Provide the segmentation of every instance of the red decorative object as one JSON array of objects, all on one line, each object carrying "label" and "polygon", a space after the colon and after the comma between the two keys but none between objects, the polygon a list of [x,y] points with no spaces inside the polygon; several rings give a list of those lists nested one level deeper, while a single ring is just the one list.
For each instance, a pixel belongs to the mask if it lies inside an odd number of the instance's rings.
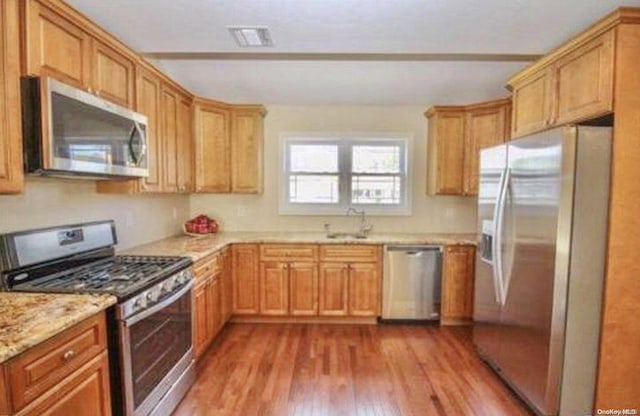
[{"label": "red decorative object", "polygon": [[196,234],[198,235],[214,233],[218,232],[219,228],[219,225],[216,220],[211,218],[203,214],[196,217],[185,222],[183,226],[183,229],[186,234]]}]

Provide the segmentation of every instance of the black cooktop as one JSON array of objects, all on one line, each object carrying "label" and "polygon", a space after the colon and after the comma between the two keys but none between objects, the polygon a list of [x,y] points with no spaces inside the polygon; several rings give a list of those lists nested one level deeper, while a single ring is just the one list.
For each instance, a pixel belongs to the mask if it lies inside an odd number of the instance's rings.
[{"label": "black cooktop", "polygon": [[161,280],[191,265],[191,260],[183,257],[161,256],[140,256],[122,255],[109,257],[74,268],[56,272],[50,275],[29,279],[25,276],[23,281],[14,278],[11,290],[17,291],[65,293],[105,293],[113,295],[123,300],[132,296]]}]

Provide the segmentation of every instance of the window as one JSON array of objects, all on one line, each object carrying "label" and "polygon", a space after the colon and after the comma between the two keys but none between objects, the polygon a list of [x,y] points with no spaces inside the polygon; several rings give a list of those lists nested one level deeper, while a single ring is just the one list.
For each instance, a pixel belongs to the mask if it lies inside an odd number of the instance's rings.
[{"label": "window", "polygon": [[344,214],[349,206],[364,209],[369,213],[388,215],[410,215],[408,188],[408,149],[411,139],[406,135],[387,135],[383,137],[374,135],[331,135],[287,134],[282,137],[283,168],[282,172],[280,214]]}]

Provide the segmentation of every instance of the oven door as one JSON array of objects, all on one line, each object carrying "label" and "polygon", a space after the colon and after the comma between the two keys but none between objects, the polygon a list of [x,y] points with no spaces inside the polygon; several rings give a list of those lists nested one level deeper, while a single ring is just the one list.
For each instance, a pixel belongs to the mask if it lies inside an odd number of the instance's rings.
[{"label": "oven door", "polygon": [[126,415],[149,415],[192,365],[193,360],[191,322],[191,295],[192,281],[187,285],[152,307],[128,318],[118,321],[121,347],[121,366],[123,377]]}]

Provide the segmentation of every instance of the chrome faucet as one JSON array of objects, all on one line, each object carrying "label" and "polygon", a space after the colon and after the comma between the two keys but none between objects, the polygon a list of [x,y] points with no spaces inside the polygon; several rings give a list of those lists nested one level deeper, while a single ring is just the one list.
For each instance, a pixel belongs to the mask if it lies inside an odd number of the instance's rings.
[{"label": "chrome faucet", "polygon": [[366,238],[368,234],[374,226],[366,221],[366,213],[364,209],[360,211],[352,207],[349,207],[345,215],[348,216],[353,213],[353,214],[360,215],[360,221],[359,230],[356,237],[362,238]]}]

